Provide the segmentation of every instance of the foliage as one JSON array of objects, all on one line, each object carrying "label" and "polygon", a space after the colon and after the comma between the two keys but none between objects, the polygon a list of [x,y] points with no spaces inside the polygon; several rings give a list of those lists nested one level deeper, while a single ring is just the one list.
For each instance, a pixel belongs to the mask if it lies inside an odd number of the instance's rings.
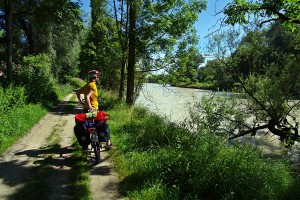
[{"label": "foliage", "polygon": [[[75,75],[78,63],[77,59],[79,52],[79,46],[78,44],[81,38],[81,31],[83,27],[83,23],[80,17],[80,6],[78,2],[66,0],[51,0],[47,1],[14,1],[13,3],[14,11],[13,9],[12,24],[13,52],[12,59],[15,64],[20,64],[23,60],[23,56],[32,55],[36,55],[46,53],[51,60],[51,70],[55,78],[57,78],[59,82],[66,83],[65,75]],[[6,43],[5,34],[1,34],[0,47],[0,56],[1,60],[6,60]],[[4,14],[0,16],[1,20],[1,32],[5,32],[5,14],[4,3],[0,3],[0,11]]]},{"label": "foliage", "polygon": [[234,80],[232,76],[232,75],[227,72],[224,72],[224,65],[222,61],[215,59],[217,60],[208,61],[205,67],[202,68],[198,70],[198,76],[201,82],[207,83],[211,83],[213,85],[213,89],[219,91],[229,91],[233,88],[234,84]]},{"label": "foliage", "polygon": [[116,33],[116,28],[113,19],[106,15],[107,6],[105,2],[101,0],[95,0],[91,2],[92,8],[92,23],[90,28],[87,33],[87,36],[82,48],[79,59],[80,63],[80,77],[85,79],[87,76],[87,72],[92,69],[96,69],[100,71],[101,75],[100,80],[100,84],[107,89],[117,90],[120,82],[120,67],[121,62],[119,45],[116,41],[117,36]]},{"label": "foliage", "polygon": [[[139,67],[142,69],[158,69],[166,67],[170,63],[174,63],[175,59],[179,59],[180,55],[182,60],[184,54],[191,55],[196,63],[193,65],[197,66],[197,59],[204,59],[200,57],[196,57],[196,54],[200,54],[194,46],[197,42],[197,38],[195,35],[195,31],[192,27],[198,17],[198,13],[205,9],[206,9],[206,1],[174,1],[154,2],[146,1],[141,7],[140,14],[137,19],[137,35],[139,40],[137,45],[138,53],[138,58],[144,60],[145,65]],[[171,53],[174,48],[178,48],[178,53],[174,57]],[[165,55],[163,61],[158,55]]]},{"label": "foliage", "polygon": [[197,80],[197,72],[200,64],[204,62],[204,57],[202,56],[197,48],[193,46],[188,49],[189,50],[181,49],[184,47],[180,46],[177,52],[176,53],[176,57],[177,59],[175,63],[171,64],[169,68],[168,69],[168,75],[170,76],[169,81],[170,84],[175,85],[179,83],[184,83],[189,84],[193,82],[194,84]]},{"label": "foliage", "polygon": [[59,82],[64,84],[68,82],[68,77],[72,77],[77,76],[79,69],[78,71],[79,60],[78,60],[81,49],[81,46],[83,38],[83,30],[78,27],[74,27],[74,24],[71,24],[72,20],[71,19],[70,24],[63,25],[59,25],[52,29],[53,33],[53,38],[51,47],[51,51],[48,53],[51,57],[51,63],[52,67],[51,70],[54,76]]},{"label": "foliage", "polygon": [[224,14],[226,15],[225,22],[229,24],[233,25],[237,23],[241,24],[244,23],[248,23],[254,17],[250,17],[252,14],[257,17],[257,20],[259,20],[260,25],[270,22],[275,21],[280,21],[287,27],[292,30],[294,30],[294,24],[300,24],[299,9],[299,2],[296,0],[275,0],[277,1],[269,0],[250,1],[240,0],[233,0],[232,2],[228,3],[224,9]]},{"label": "foliage", "polygon": [[288,167],[283,161],[263,160],[259,152],[250,147],[232,146],[228,145],[225,141],[211,135],[207,130],[203,129],[195,134],[190,133],[184,128],[174,124],[170,124],[165,118],[158,117],[140,108],[123,108],[119,107],[110,111],[111,116],[110,125],[112,133],[112,139],[118,148],[113,150],[112,154],[115,165],[122,178],[121,182],[123,190],[130,199],[243,199],[284,199],[283,196],[288,198],[289,193],[289,189],[293,187],[293,180]]},{"label": "foliage", "polygon": [[27,98],[24,87],[16,87],[10,86],[6,88],[0,87],[0,112],[3,113],[4,113],[14,108],[20,108],[26,104],[27,100]]},{"label": "foliage", "polygon": [[[139,1],[132,3],[124,1],[118,4],[114,1],[115,16],[120,44],[122,50],[123,58],[127,58],[128,53],[128,59],[122,62],[122,68],[123,70],[128,60],[127,70],[127,103],[132,104],[138,91],[140,80],[137,80],[135,71],[147,72],[154,71],[165,68],[173,61],[172,51],[182,43],[184,48],[188,49],[189,45],[195,44],[198,40],[195,36],[195,31],[192,27],[193,23],[197,20],[197,15],[201,10],[205,9],[206,2],[201,0],[197,1],[166,1],[162,2],[148,1]],[[144,77],[141,73],[139,77]],[[122,90],[122,85],[119,89]]]},{"label": "foliage", "polygon": [[15,80],[15,84],[23,86],[25,88],[28,99],[27,100],[32,103],[40,103],[47,107],[51,106],[55,103],[57,103],[58,98],[54,88],[55,83],[53,78],[52,78],[50,61],[47,55],[41,54],[42,55],[24,57],[24,61],[22,65],[16,68]]},{"label": "foliage", "polygon": [[[235,109],[236,114],[229,115],[218,113],[214,113],[216,117],[224,118],[223,124],[232,124],[231,128],[225,131],[234,138],[250,134],[255,135],[257,131],[265,129],[271,133],[276,135],[285,144],[286,148],[290,148],[295,142],[300,140],[298,133],[298,125],[299,121],[296,114],[299,107],[300,86],[299,83],[299,69],[298,65],[299,59],[299,25],[294,25],[295,29],[293,32],[280,24],[275,23],[267,29],[257,30],[247,30],[247,35],[242,38],[239,43],[239,38],[232,40],[230,34],[222,34],[215,43],[218,49],[223,49],[216,60],[209,62],[203,69],[201,78],[205,80],[205,78],[215,84],[242,93],[246,100],[240,101]],[[228,41],[231,41],[231,45],[228,45]],[[243,112],[247,115],[242,114]]]},{"label": "foliage", "polygon": [[[0,152],[3,152],[16,141],[30,130],[47,112],[46,108],[39,104],[34,104],[28,103],[28,98],[30,98],[30,92],[35,92],[40,89],[38,84],[29,79],[24,79],[25,77],[29,78],[31,77],[32,70],[36,70],[36,75],[40,75],[40,78],[44,79],[49,81],[49,76],[43,77],[47,70],[43,62],[41,63],[42,58],[37,59],[33,58],[28,58],[31,66],[24,66],[29,68],[30,73],[16,75],[17,78],[23,78],[24,83],[19,82],[14,85],[10,85],[6,88],[0,87],[0,112],[2,113],[0,117],[1,126],[0,127]],[[59,90],[55,89],[59,86],[55,84],[53,88],[47,88],[52,91],[55,96],[60,96],[60,100],[68,94],[73,90],[74,86],[60,85]],[[45,105],[51,106],[53,103],[57,103],[57,99],[51,99],[50,100],[51,96],[41,96],[46,99],[38,100]],[[28,87],[28,85],[23,85],[25,82],[32,85],[36,87]],[[44,83],[39,83],[41,87],[45,86]],[[39,69],[43,71],[42,73],[38,73]],[[27,88],[31,89],[28,93]],[[53,108],[51,107],[47,107],[48,109]],[[32,62],[36,60],[36,63]],[[50,70],[48,68],[48,73]],[[28,74],[30,77],[27,77]],[[47,93],[44,95],[48,95]]]},{"label": "foliage", "polygon": [[204,130],[208,130],[215,135],[223,136],[227,134],[232,134],[236,127],[234,121],[239,120],[241,121],[249,116],[249,114],[245,112],[239,112],[239,102],[237,99],[226,96],[226,93],[212,92],[212,93],[204,96],[199,100],[195,99],[195,103],[189,106],[189,114],[190,120],[188,120],[188,128],[197,132],[201,132]]}]

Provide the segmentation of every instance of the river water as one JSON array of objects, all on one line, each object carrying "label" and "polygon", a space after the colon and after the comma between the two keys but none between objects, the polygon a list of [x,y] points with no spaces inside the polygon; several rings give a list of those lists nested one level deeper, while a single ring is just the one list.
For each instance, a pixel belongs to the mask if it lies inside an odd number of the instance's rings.
[{"label": "river water", "polygon": [[[184,88],[180,88],[168,86],[164,86],[157,84],[149,83],[145,83],[143,87],[135,104],[146,107],[151,111],[163,116],[167,117],[170,121],[175,122],[181,122],[189,116],[188,109],[190,105],[194,103],[196,99],[200,99],[202,96],[210,94],[210,91],[206,90]],[[248,141],[252,144],[262,149],[265,156],[272,157],[280,157],[283,155],[284,149],[282,145],[279,141],[277,137],[271,134],[265,134],[265,132],[260,132],[254,137],[246,136],[238,139],[238,142],[244,142]],[[293,159],[297,159],[298,155],[297,150],[292,150]],[[227,93],[222,93],[223,95]]]},{"label": "river water", "polygon": [[141,105],[147,107],[151,111],[164,116],[168,118],[172,121],[181,121],[188,116],[188,108],[190,104],[194,102],[194,97],[199,98],[209,93],[207,90],[203,90],[184,88],[180,88],[168,86],[164,86],[157,84],[149,83],[145,83],[136,102],[136,104]]}]

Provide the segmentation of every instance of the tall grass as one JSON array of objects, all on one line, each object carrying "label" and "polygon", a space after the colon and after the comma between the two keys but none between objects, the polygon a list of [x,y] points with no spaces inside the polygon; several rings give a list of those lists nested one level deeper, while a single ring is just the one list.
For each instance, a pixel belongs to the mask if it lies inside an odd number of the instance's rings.
[{"label": "tall grass", "polygon": [[44,108],[39,105],[28,104],[21,107],[14,108],[0,115],[0,153],[2,153],[10,146],[17,141],[17,139],[29,131],[47,112]]},{"label": "tall grass", "polygon": [[[0,87],[0,142],[0,154],[4,152],[7,148],[17,141],[18,139],[29,131],[49,110],[41,104],[33,104],[27,102],[27,95],[25,87],[10,86],[4,89]],[[60,91],[57,96],[61,99],[72,91],[72,87],[68,86],[60,86]],[[48,100],[52,102],[54,100],[50,99]]]},{"label": "tall grass", "polygon": [[111,128],[112,142],[118,147],[111,154],[115,166],[122,180],[122,189],[130,199],[251,199],[290,199],[290,196],[297,196],[290,191],[295,192],[292,188],[295,188],[297,179],[293,177],[288,163],[283,160],[264,159],[259,151],[250,146],[231,146],[225,141],[215,136],[211,133],[203,131],[200,133],[192,134],[178,125],[168,122],[165,118],[156,116],[145,109],[133,107],[121,106],[119,105],[110,110],[111,118],[109,122]]}]

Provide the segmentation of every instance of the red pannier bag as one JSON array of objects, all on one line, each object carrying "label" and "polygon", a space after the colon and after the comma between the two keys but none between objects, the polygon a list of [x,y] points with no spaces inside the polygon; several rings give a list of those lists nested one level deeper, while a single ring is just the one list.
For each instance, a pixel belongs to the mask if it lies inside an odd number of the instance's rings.
[{"label": "red pannier bag", "polygon": [[110,115],[104,112],[100,111],[98,112],[85,113],[79,114],[75,114],[75,120],[76,124],[74,128],[74,132],[78,141],[81,146],[86,148],[90,143],[90,139],[88,130],[86,129],[90,128],[88,126],[89,123],[95,124],[94,125],[99,123],[97,122],[105,122],[105,125],[108,119],[106,117]]}]

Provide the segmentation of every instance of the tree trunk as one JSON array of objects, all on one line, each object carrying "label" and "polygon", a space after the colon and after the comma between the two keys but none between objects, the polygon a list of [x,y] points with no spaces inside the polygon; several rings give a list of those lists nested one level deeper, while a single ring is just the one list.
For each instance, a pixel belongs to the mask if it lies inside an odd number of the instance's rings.
[{"label": "tree trunk", "polygon": [[123,52],[121,68],[121,76],[120,81],[119,96],[120,101],[123,97],[124,89],[124,87],[125,74],[126,58],[124,52]]},{"label": "tree trunk", "polygon": [[5,3],[5,8],[6,26],[6,33],[7,51],[7,78],[10,83],[13,79],[12,62],[12,11],[13,1],[11,0],[6,0]]},{"label": "tree trunk", "polygon": [[129,58],[128,62],[127,89],[126,103],[131,106],[134,102],[134,80],[135,62],[135,47],[136,49],[135,42],[135,24],[136,26],[135,11],[134,4],[133,0],[130,1],[129,20]]},{"label": "tree trunk", "polygon": [[33,35],[32,27],[30,22],[26,22],[25,18],[19,17],[19,21],[20,25],[24,32],[26,36],[28,44],[28,52],[31,56],[32,55],[36,53],[35,51],[36,47],[35,49],[35,43]]}]

